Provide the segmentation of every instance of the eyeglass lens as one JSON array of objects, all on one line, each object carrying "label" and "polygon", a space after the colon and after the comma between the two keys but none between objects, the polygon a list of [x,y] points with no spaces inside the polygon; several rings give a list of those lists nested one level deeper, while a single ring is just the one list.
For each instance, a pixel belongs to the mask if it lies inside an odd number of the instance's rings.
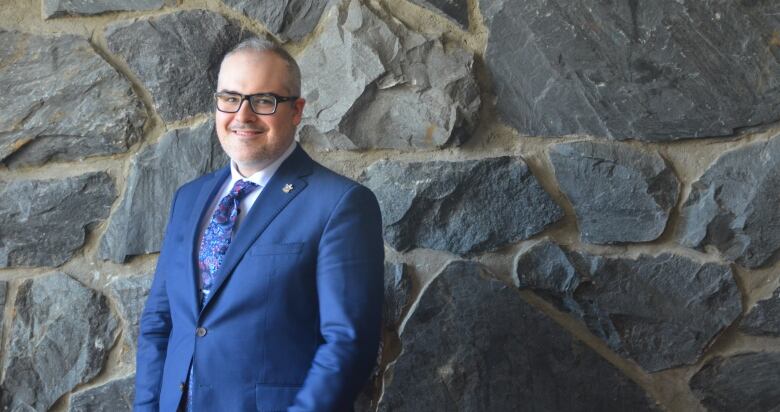
[{"label": "eyeglass lens", "polygon": [[[271,114],[275,112],[276,105],[277,103],[275,97],[271,95],[253,95],[248,99],[253,111],[258,114]],[[228,112],[236,112],[239,110],[243,100],[241,95],[229,93],[216,93],[217,108],[221,111]]]}]

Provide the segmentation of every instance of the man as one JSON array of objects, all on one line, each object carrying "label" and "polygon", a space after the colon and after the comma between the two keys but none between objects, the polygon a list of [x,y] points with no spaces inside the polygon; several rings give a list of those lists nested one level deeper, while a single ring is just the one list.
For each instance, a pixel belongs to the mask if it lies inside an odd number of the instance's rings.
[{"label": "man", "polygon": [[219,142],[232,161],[228,167],[183,185],[175,195],[152,287],[143,313],[138,344],[135,411],[279,411],[348,411],[373,368],[379,342],[383,288],[383,247],[380,212],[375,197],[368,189],[315,163],[293,140],[305,103],[300,96],[300,72],[293,58],[283,49],[265,40],[251,39],[236,46],[221,62],[216,98],[215,124]]}]

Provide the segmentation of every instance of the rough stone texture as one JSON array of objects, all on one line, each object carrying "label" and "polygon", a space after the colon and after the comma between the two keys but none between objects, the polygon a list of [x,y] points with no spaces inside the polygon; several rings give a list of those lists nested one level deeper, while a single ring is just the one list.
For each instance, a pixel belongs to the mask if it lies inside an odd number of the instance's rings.
[{"label": "rough stone texture", "polygon": [[134,397],[134,384],[135,374],[126,377],[113,380],[99,386],[73,394],[70,399],[70,403],[69,412],[130,412],[133,410],[132,405]]},{"label": "rough stone texture", "polygon": [[116,337],[117,322],[104,296],[62,273],[57,273],[24,281],[18,289],[15,304],[15,317],[12,324],[10,342],[4,355],[3,376],[0,405],[5,410],[28,410],[45,411],[59,398],[77,385],[88,382],[100,372]]},{"label": "rough stone texture", "polygon": [[476,123],[480,104],[479,91],[473,75],[473,54],[457,46],[449,46],[445,52],[440,39],[427,39],[400,26],[397,33],[367,8],[352,0],[343,12],[336,7],[329,8],[324,24],[324,32],[298,56],[303,78],[303,94],[307,101],[302,126],[299,134],[302,141],[312,143],[321,149],[360,149],[375,148],[414,149],[435,148],[464,141]]},{"label": "rough stone texture", "polygon": [[98,1],[90,0],[43,0],[42,5],[42,15],[44,19],[70,15],[93,15],[115,11],[134,11],[153,10],[162,8],[165,4],[165,0],[102,0]]},{"label": "rough stone texture", "polygon": [[93,156],[124,152],[139,139],[146,119],[144,108],[131,87],[130,83],[96,53],[86,39],[71,35],[53,37],[32,35],[0,29],[0,91],[0,161],[8,166],[36,165],[51,160],[73,160]]},{"label": "rough stone texture", "polygon": [[468,28],[469,24],[468,2],[465,0],[411,0],[412,2],[427,8],[441,13],[450,20],[456,23],[466,30]]},{"label": "rough stone texture", "polygon": [[604,257],[569,251],[545,240],[517,256],[514,273],[516,284],[522,289],[530,289],[551,301],[583,322],[595,335],[601,338],[616,352],[635,361],[646,370],[651,372],[696,363],[714,338],[741,314],[740,293],[729,266],[710,263],[702,264],[684,257],[667,253],[658,256],[640,255],[637,259]]},{"label": "rough stone texture", "polygon": [[301,40],[314,29],[327,5],[333,1],[327,0],[260,0],[223,0],[225,4],[251,18],[261,22],[266,28],[278,38],[284,41],[290,39],[296,41]]},{"label": "rough stone texture", "polygon": [[377,394],[381,393],[382,383],[382,371],[381,367],[385,343],[388,339],[388,335],[395,333],[402,320],[402,316],[410,301],[412,290],[412,281],[405,263],[386,262],[384,274],[384,303],[383,310],[384,338],[380,343],[376,365],[373,370],[369,381],[358,396],[354,404],[355,412],[372,412],[376,410],[376,404]]},{"label": "rough stone texture", "polygon": [[109,50],[123,58],[150,92],[154,100],[154,108],[165,122],[180,120],[199,114],[213,111],[213,93],[216,89],[219,67],[223,54],[239,42],[240,27],[216,13],[202,10],[190,10],[140,20],[114,23],[107,28],[105,34]]},{"label": "rough stone texture", "polygon": [[123,333],[123,340],[126,346],[127,350],[123,351],[123,361],[134,365],[134,358],[136,343],[138,338],[140,317],[144,307],[151,285],[153,277],[151,274],[122,277],[118,277],[111,280],[106,287],[107,293],[115,302],[115,306],[119,312],[124,324]]},{"label": "rough stone texture", "polygon": [[583,141],[554,145],[549,153],[559,185],[574,207],[582,240],[589,243],[605,244],[623,242],[642,242],[657,239],[665,229],[671,208],[676,204],[680,184],[673,172],[656,152],[647,153],[627,145],[616,143],[600,143]]},{"label": "rough stone texture", "polygon": [[3,320],[4,314],[4,309],[6,301],[8,289],[8,281],[0,281],[0,342],[4,341],[3,340],[3,336],[4,324]]},{"label": "rough stone texture", "polygon": [[494,279],[477,263],[455,262],[448,265],[426,288],[401,333],[403,351],[392,367],[380,405],[379,411],[512,411],[520,408],[531,411],[645,411],[654,409],[654,405],[640,388],[588,347],[575,340],[551,319],[524,302],[512,288]]},{"label": "rough stone texture", "polygon": [[[632,377],[668,411],[705,411],[688,386],[691,376],[716,356],[729,357],[746,350],[780,351],[770,344],[778,335],[779,245],[776,151],[748,154],[728,166],[698,202],[682,207],[716,157],[766,143],[779,132],[780,0],[565,1],[561,0],[283,0],[278,2],[238,0],[37,0],[0,2],[0,245],[0,310],[4,284],[8,300],[0,314],[0,412],[20,392],[6,387],[4,369],[10,354],[19,285],[62,269],[104,294],[117,323],[110,359],[90,381],[65,388],[48,410],[127,408],[114,382],[132,373],[137,316],[146,294],[145,275],[153,265],[175,186],[222,163],[216,140],[209,145],[191,130],[213,115],[211,95],[219,56],[243,35],[263,35],[263,23],[305,65],[307,109],[299,140],[316,159],[354,178],[374,161],[421,162],[420,168],[374,177],[397,212],[394,236],[416,250],[388,253],[383,355],[357,408],[374,412],[386,381],[393,410],[567,410],[632,411],[634,405],[589,401],[612,397],[614,384],[601,382],[603,366],[557,367],[560,352],[605,363],[580,344],[565,345],[584,331],[605,352],[596,335],[616,339],[617,353],[604,357]],[[467,257],[505,270],[520,249],[529,249],[547,235],[597,257],[561,251],[540,257],[536,267],[549,266],[530,291],[509,290],[522,297],[542,295],[561,306],[553,317],[563,327],[556,332],[492,314],[505,301],[479,292],[470,307],[457,297],[442,312],[426,311],[431,323],[399,332],[404,321],[421,323],[416,299],[442,285],[429,282],[454,256],[448,248],[474,249]],[[547,153],[578,141],[609,143],[623,163],[578,158],[592,169],[569,168],[591,192],[609,198],[596,219],[629,234],[664,231],[656,240],[622,240],[617,247],[589,246],[574,223],[577,202],[562,199],[565,184],[556,182]],[[537,219],[532,212],[525,222],[511,223],[505,216],[552,204],[547,196],[515,195],[525,181],[508,172],[447,174],[427,162],[472,159],[495,156],[524,158],[546,190],[567,210],[566,218]],[[734,319],[736,290],[728,279],[719,293],[709,267],[695,271],[654,264],[667,252],[731,267],[747,276],[742,313]],[[666,207],[657,207],[656,152],[670,161],[683,186],[664,229]],[[143,1],[165,3],[161,9],[42,19],[41,10],[49,3],[81,9],[135,7]],[[69,177],[103,171],[111,177],[96,186],[102,207],[62,183]],[[635,202],[650,209],[633,214],[648,221],[652,230],[617,219],[612,206]],[[749,374],[760,368],[749,364],[743,372],[724,371],[720,381],[767,393],[772,389],[751,383]],[[493,370],[523,373],[514,361],[527,346],[530,377],[489,380]],[[456,406],[430,399],[449,387],[456,402],[490,393],[491,403]],[[464,18],[488,18],[486,25],[471,19],[467,31],[447,19],[447,4],[459,5]],[[48,185],[40,209],[29,189],[4,190],[15,181]],[[699,384],[700,390],[740,401],[713,380]],[[411,337],[436,334],[441,339],[412,352]],[[675,369],[654,373],[640,370],[633,359],[652,352],[644,364]],[[729,409],[748,412],[763,394],[749,393],[746,401]],[[681,232],[690,235],[700,253],[674,243]],[[75,322],[85,311],[59,309],[61,322]],[[527,239],[507,240],[531,224],[541,227]],[[92,349],[68,334],[68,350]],[[54,373],[40,378],[47,388],[64,380]],[[428,249],[418,239],[441,241],[444,251]],[[730,260],[755,258],[758,272]],[[398,356],[408,372],[386,372]],[[511,393],[504,409],[492,388]],[[457,364],[474,347],[490,349]],[[52,337],[24,341],[52,345]],[[20,402],[8,410],[36,410]],[[734,132],[740,139],[709,138]],[[23,377],[36,373],[33,367],[21,367]],[[30,394],[48,394],[24,383]],[[265,23],[249,13],[267,13]],[[682,144],[670,140],[699,136]],[[627,298],[613,297],[622,286]],[[121,197],[108,195],[113,184]],[[634,148],[647,156],[629,156]],[[180,135],[162,137],[177,128]],[[96,207],[91,217],[82,209]]]},{"label": "rough stone texture", "polygon": [[29,266],[58,266],[65,262],[84,244],[86,231],[109,215],[111,206],[116,196],[114,184],[109,175],[103,172],[97,172],[61,179],[0,181],[0,267]]},{"label": "rough stone texture", "polygon": [[780,231],[777,226],[780,219],[780,209],[777,204],[780,187],[780,135],[776,135],[771,140],[747,145],[722,155],[692,186],[691,192],[682,208],[679,229],[680,242],[686,246],[700,248],[710,245],[718,249],[725,258],[749,268],[755,268],[776,262],[780,254]]},{"label": "rough stone texture", "polygon": [[133,160],[128,177],[125,192],[119,206],[113,214],[101,241],[98,256],[103,259],[109,259],[119,263],[124,262],[127,256],[158,252],[161,245],[175,189],[187,182],[226,165],[228,160],[215,136],[213,120],[208,121],[191,129],[179,129],[168,132],[155,144],[146,147],[139,152]]},{"label": "rough stone texture", "polygon": [[498,157],[485,159],[454,162],[443,161],[415,162],[380,161],[373,164],[366,170],[363,180],[365,185],[372,189],[378,198],[382,212],[385,240],[397,250],[404,251],[418,247],[449,251],[456,254],[465,255],[494,250],[537,234],[549,225],[561,219],[564,213],[542,188],[525,163],[520,158]]},{"label": "rough stone texture", "polygon": [[780,337],[780,287],[773,293],[772,297],[758,302],[747,314],[742,320],[740,324],[740,331],[750,335],[754,335]]},{"label": "rough stone texture", "polygon": [[353,405],[353,407],[355,412],[372,412],[376,410],[375,406],[372,404],[373,400],[372,401],[373,395],[370,387],[366,387],[359,395]]},{"label": "rough stone texture", "polygon": [[726,358],[716,357],[703,366],[691,379],[690,386],[694,393],[711,412],[753,411],[757,412],[762,411],[772,412],[780,410],[780,353],[745,353]]},{"label": "rough stone texture", "polygon": [[384,312],[383,317],[386,330],[396,330],[402,319],[402,315],[410,302],[412,291],[412,281],[405,264],[401,263],[397,263],[385,262],[384,281]]},{"label": "rough stone texture", "polygon": [[780,23],[776,1],[735,1],[727,0],[691,1],[663,0],[648,2],[629,0],[610,2],[591,0],[573,2],[566,0],[484,0],[479,2],[489,33],[485,58],[498,99],[496,106],[503,120],[525,134],[555,136],[574,134],[587,134],[618,139],[633,138],[650,141],[665,141],[683,138],[731,135],[741,128],[772,123],[780,119],[780,52],[777,35]]}]

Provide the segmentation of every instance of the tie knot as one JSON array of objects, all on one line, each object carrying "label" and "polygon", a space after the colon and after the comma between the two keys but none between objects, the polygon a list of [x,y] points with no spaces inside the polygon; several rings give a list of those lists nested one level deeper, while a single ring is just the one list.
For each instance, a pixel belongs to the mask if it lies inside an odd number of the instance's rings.
[{"label": "tie knot", "polygon": [[259,185],[249,181],[244,180],[240,180],[235,183],[230,192],[230,196],[231,195],[238,200],[240,200],[249,193],[259,187]]}]

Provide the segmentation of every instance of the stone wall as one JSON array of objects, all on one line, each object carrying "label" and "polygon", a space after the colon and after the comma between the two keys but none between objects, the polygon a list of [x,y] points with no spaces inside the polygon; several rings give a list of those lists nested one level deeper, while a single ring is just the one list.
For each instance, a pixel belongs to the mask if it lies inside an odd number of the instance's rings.
[{"label": "stone wall", "polygon": [[0,10],[0,303],[2,361],[0,399],[4,410],[117,411],[130,410],[138,318],[149,286],[174,188],[227,162],[213,134],[211,99],[221,55],[243,37],[266,34],[280,40],[301,61],[307,107],[298,140],[321,163],[369,185],[381,201],[387,253],[385,331],[380,366],[358,402],[358,409],[389,411],[607,411],[640,410],[697,411],[767,411],[780,409],[780,74],[780,3],[772,1],[420,0],[149,0],[113,1],[5,0]]}]

